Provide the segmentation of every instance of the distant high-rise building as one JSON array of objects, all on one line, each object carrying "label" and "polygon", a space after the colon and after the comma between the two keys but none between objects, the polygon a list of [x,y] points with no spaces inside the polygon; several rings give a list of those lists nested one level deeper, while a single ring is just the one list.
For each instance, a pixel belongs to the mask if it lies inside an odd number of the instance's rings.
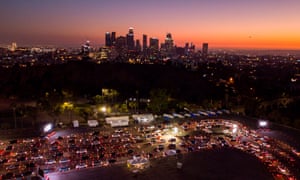
[{"label": "distant high-rise building", "polygon": [[190,55],[194,54],[195,50],[195,45],[192,43],[186,43],[185,46],[185,55]]},{"label": "distant high-rise building", "polygon": [[141,51],[141,47],[140,40],[138,38],[136,41],[136,51],[139,52]]},{"label": "distant high-rise building", "polygon": [[114,47],[116,43],[116,32],[111,32],[111,43]]},{"label": "distant high-rise building", "polygon": [[147,35],[143,34],[143,50],[144,52],[147,48]]},{"label": "distant high-rise building", "polygon": [[205,60],[207,58],[208,52],[208,43],[203,43],[202,48],[202,56]]},{"label": "distant high-rise building", "polygon": [[111,36],[110,32],[106,32],[105,35],[105,46],[110,47],[112,45],[111,40]]},{"label": "distant high-rise building", "polygon": [[189,53],[189,43],[185,43],[185,48],[184,46],[185,51],[185,55],[188,55]]},{"label": "distant high-rise building", "polygon": [[150,49],[155,50],[159,50],[159,42],[158,38],[157,38],[153,37],[155,38],[150,38],[150,46],[149,44]]},{"label": "distant high-rise building", "polygon": [[116,38],[116,46],[115,44],[117,52],[120,53],[125,49],[126,45],[126,38],[123,36],[118,36],[120,37]]},{"label": "distant high-rise building", "polygon": [[82,54],[84,57],[87,57],[91,51],[92,49],[90,45],[90,41],[88,39],[85,44],[83,44],[81,48]]},{"label": "distant high-rise building", "polygon": [[128,50],[134,50],[135,47],[134,42],[134,34],[132,26],[131,28],[130,26],[129,31],[126,37],[126,41]]},{"label": "distant high-rise building", "polygon": [[174,44],[171,33],[167,33],[166,36],[164,45],[167,55],[172,55],[174,52]]}]

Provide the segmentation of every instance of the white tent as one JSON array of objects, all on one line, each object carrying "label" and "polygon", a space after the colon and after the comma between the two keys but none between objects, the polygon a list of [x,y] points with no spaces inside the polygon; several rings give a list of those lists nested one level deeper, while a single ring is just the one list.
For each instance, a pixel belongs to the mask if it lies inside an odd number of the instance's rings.
[{"label": "white tent", "polygon": [[129,124],[129,116],[117,116],[115,117],[108,117],[105,119],[107,124],[109,124],[112,126],[110,127],[115,127],[128,126]]},{"label": "white tent", "polygon": [[133,168],[133,170],[136,169],[143,169],[149,167],[150,163],[149,164],[149,160],[148,158],[140,157],[133,156],[133,158],[128,160],[127,161],[127,165],[129,168]]},{"label": "white tent", "polygon": [[154,119],[154,118],[153,114],[133,114],[132,117],[134,120],[138,121],[138,123],[143,123],[141,124],[145,123],[149,123],[153,121]]},{"label": "white tent", "polygon": [[176,150],[170,149],[171,150],[168,150],[164,153],[168,156],[171,156],[176,155]]}]

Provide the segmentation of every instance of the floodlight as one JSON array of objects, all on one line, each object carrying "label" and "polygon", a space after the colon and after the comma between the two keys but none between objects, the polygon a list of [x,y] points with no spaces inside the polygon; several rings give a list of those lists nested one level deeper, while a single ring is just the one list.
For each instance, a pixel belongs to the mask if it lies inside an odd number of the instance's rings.
[{"label": "floodlight", "polygon": [[43,130],[44,130],[45,133],[50,131],[52,128],[52,124],[50,123],[45,125]]},{"label": "floodlight", "polygon": [[263,120],[260,120],[259,123],[259,127],[266,127],[268,125],[267,121]]}]

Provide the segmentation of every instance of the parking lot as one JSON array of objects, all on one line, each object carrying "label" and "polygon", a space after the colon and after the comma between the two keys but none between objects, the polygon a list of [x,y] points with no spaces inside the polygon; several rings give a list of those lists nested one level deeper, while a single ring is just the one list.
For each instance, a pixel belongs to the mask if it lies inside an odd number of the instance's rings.
[{"label": "parking lot", "polygon": [[265,164],[271,174],[276,178],[291,179],[299,175],[297,169],[299,166],[299,154],[297,150],[281,141],[275,140],[266,136],[261,136],[256,130],[250,129],[244,125],[236,121],[221,119],[196,119],[194,118],[183,121],[143,125],[138,125],[122,128],[112,128],[105,131],[96,128],[92,129],[79,129],[68,131],[58,131],[52,132],[51,136],[12,140],[1,144],[1,169],[2,179],[17,178],[23,178],[40,169],[42,175],[63,172],[67,172],[80,169],[95,168],[97,167],[102,168],[116,164],[126,164],[127,160],[135,156],[142,156],[151,160],[174,156],[180,158],[182,154],[225,148],[233,149],[238,149],[254,156]]}]

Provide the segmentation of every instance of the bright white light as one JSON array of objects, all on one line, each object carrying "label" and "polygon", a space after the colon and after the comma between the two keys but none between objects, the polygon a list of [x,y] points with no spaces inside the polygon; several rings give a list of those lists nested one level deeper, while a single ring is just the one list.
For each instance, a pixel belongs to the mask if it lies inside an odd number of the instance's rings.
[{"label": "bright white light", "polygon": [[176,127],[175,128],[174,126],[173,131],[176,135],[178,132],[178,128]]},{"label": "bright white light", "polygon": [[233,128],[232,131],[232,133],[236,133],[237,132],[237,128]]},{"label": "bright white light", "polygon": [[50,124],[45,125],[44,130],[43,128],[44,132],[49,132],[52,128],[52,124],[48,123]]},{"label": "bright white light", "polygon": [[232,128],[232,133],[237,133],[238,125],[236,124],[232,124],[233,130]]},{"label": "bright white light", "polygon": [[101,109],[101,110],[103,113],[106,112],[106,107],[104,105]]},{"label": "bright white light", "polygon": [[259,120],[259,126],[262,127],[266,127],[267,125],[267,121],[265,121],[261,120],[260,122]]}]

